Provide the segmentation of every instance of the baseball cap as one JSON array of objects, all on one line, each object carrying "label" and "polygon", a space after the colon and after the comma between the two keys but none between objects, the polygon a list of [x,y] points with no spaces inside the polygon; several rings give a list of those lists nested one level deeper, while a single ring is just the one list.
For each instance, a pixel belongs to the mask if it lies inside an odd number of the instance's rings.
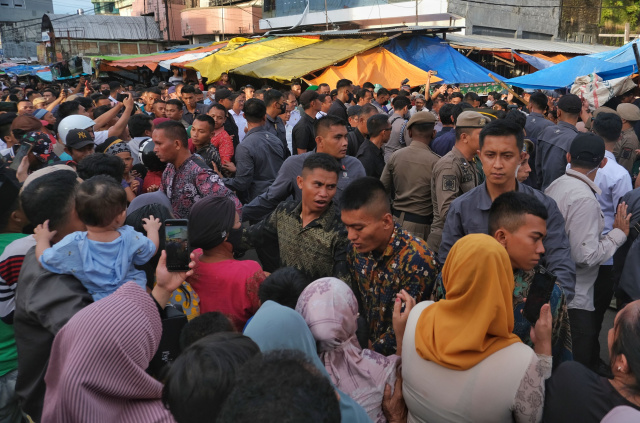
[{"label": "baseball cap", "polygon": [[436,118],[432,113],[424,111],[426,112],[418,112],[413,114],[407,124],[407,129],[411,128],[412,124],[426,124],[424,123],[432,124],[436,124]]},{"label": "baseball cap", "polygon": [[87,131],[83,129],[71,129],[68,133],[66,139],[66,147],[74,149],[79,149],[84,147],[88,145],[94,144],[94,139],[91,134]]},{"label": "baseball cap", "polygon": [[216,90],[216,94],[215,97],[216,101],[218,101],[223,100],[228,98],[232,95],[232,91],[228,89],[224,88],[223,88]]},{"label": "baseball cap", "polygon": [[582,109],[582,100],[576,95],[572,94],[568,94],[563,96],[559,99],[557,103],[557,107],[561,110],[567,113],[574,114],[579,114]]},{"label": "baseball cap", "polygon": [[470,111],[463,111],[458,117],[456,121],[456,128],[482,128],[487,125],[491,121],[488,117],[478,112]]},{"label": "baseball cap", "polygon": [[640,109],[633,104],[629,103],[623,103],[618,106],[616,110],[618,115],[624,120],[629,121],[635,122],[636,121],[640,121]]},{"label": "baseball cap", "polygon": [[33,114],[33,116],[40,120],[44,118],[44,116],[49,112],[45,109],[37,109]]},{"label": "baseball cap", "polygon": [[579,133],[574,139],[570,147],[569,153],[570,153],[572,159],[579,160],[585,162],[593,163],[594,166],[600,163],[603,159],[605,155],[605,146],[603,138],[593,133]]},{"label": "baseball cap", "polygon": [[57,157],[53,152],[51,139],[47,133],[43,132],[37,132],[29,132],[22,137],[21,143],[27,143],[32,145],[31,151],[41,163],[45,163],[51,160],[55,160]]}]

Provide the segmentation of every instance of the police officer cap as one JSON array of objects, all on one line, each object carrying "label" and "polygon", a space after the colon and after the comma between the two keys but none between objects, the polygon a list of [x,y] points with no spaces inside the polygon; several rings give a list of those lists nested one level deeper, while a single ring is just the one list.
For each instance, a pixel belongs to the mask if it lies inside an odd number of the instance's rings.
[{"label": "police officer cap", "polygon": [[636,121],[640,121],[640,109],[633,104],[629,103],[623,103],[617,106],[617,112],[618,114],[623,120],[635,122]]},{"label": "police officer cap", "polygon": [[582,109],[582,101],[577,95],[571,94],[567,94],[562,97],[558,100],[557,107],[561,110],[567,113],[574,114],[579,114]]},{"label": "police officer cap", "polygon": [[436,120],[435,116],[430,112],[419,112],[415,113],[410,119],[407,124],[407,129],[411,128],[412,124],[435,124]]},{"label": "police officer cap", "polygon": [[488,117],[478,112],[468,111],[463,111],[458,117],[456,121],[456,128],[482,128],[487,125],[491,121]]},{"label": "police officer cap", "polygon": [[618,112],[615,110],[611,108],[603,106],[601,106],[593,111],[592,115],[594,119],[601,113],[609,113],[614,114],[618,116],[620,116]]},{"label": "police officer cap", "polygon": [[581,133],[575,137],[570,147],[570,153],[572,160],[579,160],[585,162],[589,162],[594,164],[594,166],[600,163],[603,159],[605,155],[605,146],[603,138],[593,133]]}]

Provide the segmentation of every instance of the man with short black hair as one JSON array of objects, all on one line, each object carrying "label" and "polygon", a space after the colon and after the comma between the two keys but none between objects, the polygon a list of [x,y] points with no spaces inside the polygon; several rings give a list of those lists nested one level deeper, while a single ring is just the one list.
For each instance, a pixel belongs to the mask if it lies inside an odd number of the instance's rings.
[{"label": "man with short black hair", "polygon": [[387,102],[389,101],[390,95],[389,91],[385,88],[381,86],[375,94],[375,100],[371,100],[371,104],[378,109],[379,113],[388,113]]},{"label": "man with short black hair", "polygon": [[217,103],[225,107],[226,111],[226,119],[224,123],[224,129],[227,133],[233,139],[234,152],[237,147],[239,143],[239,129],[234,119],[230,113],[230,111],[233,107],[234,102],[231,98],[233,92],[226,88],[221,88],[216,91],[216,99]]},{"label": "man with short black hair", "polygon": [[321,108],[321,104],[318,99],[319,95],[316,91],[305,91],[299,99],[304,111],[301,118],[293,129],[292,136],[292,142],[293,154],[303,154],[307,152],[312,151],[316,148],[314,126],[317,114]]},{"label": "man with short black hair", "polygon": [[547,235],[543,242],[547,253],[544,257],[542,264],[556,276],[569,301],[573,298],[575,290],[575,265],[572,259],[569,241],[565,232],[565,222],[555,201],[542,193],[526,185],[518,183],[516,178],[517,170],[523,159],[524,134],[521,128],[513,122],[501,118],[488,124],[480,132],[479,143],[480,147],[478,155],[482,163],[486,178],[485,182],[467,192],[453,201],[450,206],[444,226],[438,257],[439,263],[444,263],[451,248],[457,240],[470,233],[487,233],[489,210],[494,199],[505,192],[518,191],[533,195],[546,206],[549,217],[547,221]]},{"label": "man with short black hair", "polygon": [[432,170],[439,158],[429,147],[435,133],[434,128],[436,121],[434,115],[426,111],[415,113],[407,123],[407,129],[414,141],[406,148],[401,149],[392,154],[388,161],[380,178],[388,193],[393,196],[393,215],[396,222],[412,235],[425,240],[430,233],[430,226],[433,221],[432,180]]},{"label": "man with short black hair", "polygon": [[284,96],[280,91],[273,89],[263,93],[264,102],[266,107],[266,117],[265,128],[279,138],[285,149],[286,157],[291,156],[286,136],[287,132],[285,124],[279,116],[285,112],[286,106]]},{"label": "man with short black hair", "polygon": [[206,165],[217,173],[222,171],[222,161],[217,147],[212,144],[211,140],[213,136],[215,128],[215,121],[212,116],[206,115],[197,115],[191,127],[189,145],[190,151],[201,158]]},{"label": "man with short black hair", "polygon": [[268,217],[243,231],[243,249],[277,247],[280,253],[280,267],[294,267],[303,272],[311,281],[333,275],[349,284],[349,273],[346,266],[346,250],[347,240],[344,226],[340,220],[340,213],[333,201],[336,194],[341,166],[335,158],[325,153],[310,153],[305,155],[301,174],[296,177],[296,183],[301,192],[301,200],[291,200],[280,203]]},{"label": "man with short black hair", "polygon": [[372,102],[373,98],[373,94],[369,90],[365,89],[362,89],[357,92],[356,97],[356,101],[358,106],[363,106]]},{"label": "man with short black hair", "polygon": [[615,252],[627,240],[631,215],[627,213],[627,207],[625,203],[618,204],[612,231],[602,236],[605,224],[600,205],[595,196],[601,194],[599,187],[594,183],[596,172],[606,165],[604,140],[598,135],[591,133],[580,133],[574,138],[565,159],[571,166],[564,175],[558,178],[545,190],[545,194],[555,200],[565,220],[565,228],[571,247],[571,256],[576,264],[576,283],[575,296],[570,300],[568,305],[571,322],[572,339],[574,359],[593,370],[597,368],[599,360],[599,350],[594,356],[594,346],[598,337],[594,303],[594,286],[598,275],[600,264],[612,257]]},{"label": "man with short black hair", "polygon": [[182,119],[189,124],[192,124],[195,117],[201,114],[206,114],[209,108],[209,107],[203,104],[197,103],[196,99],[196,95],[195,88],[191,85],[186,85],[182,87],[181,95],[181,99],[184,104],[183,110],[183,114]]},{"label": "man with short black hair", "polygon": [[24,99],[26,100],[20,100],[17,104],[17,112],[18,116],[25,115],[32,115],[34,111],[34,109],[33,105],[31,101]]},{"label": "man with short black hair", "polygon": [[287,156],[284,147],[279,139],[272,133],[268,131],[265,125],[266,119],[266,108],[263,102],[257,99],[250,99],[244,105],[244,116],[247,121],[247,132],[243,142],[238,147],[235,153],[236,161],[235,177],[223,179],[226,186],[237,192],[246,192],[248,202],[267,191],[275,179],[281,166]]},{"label": "man with short black hair", "polygon": [[[346,155],[347,149],[347,135],[346,122],[332,115],[328,115],[316,121],[315,125],[316,141],[316,152],[326,153],[338,160],[341,166],[337,187],[338,194],[334,200],[337,204],[340,200],[342,190],[355,179],[365,176],[365,172],[363,166],[356,158]],[[253,221],[260,220],[276,208],[278,204],[291,196],[295,199],[300,199],[301,191],[297,184],[296,179],[301,173],[304,161],[311,152],[300,155],[292,156],[286,159],[279,171],[276,179],[265,193],[257,197],[243,208],[243,216],[245,220]]]},{"label": "man with short black hair", "polygon": [[545,94],[541,92],[536,92],[530,95],[529,106],[530,112],[527,118],[525,128],[527,138],[531,139],[536,144],[543,131],[549,126],[553,126],[553,122],[545,118],[544,114],[548,107],[548,100]]},{"label": "man with short black hair", "polygon": [[536,178],[541,190],[544,191],[552,182],[565,173],[567,163],[566,156],[569,150],[571,143],[578,133],[576,126],[582,107],[582,100],[576,95],[568,94],[559,99],[557,106],[558,120],[558,125],[550,126],[543,130],[538,140],[536,148],[535,166]]},{"label": "man with short black hair", "polygon": [[367,175],[379,179],[381,176],[385,167],[384,155],[382,148],[389,139],[391,130],[391,126],[388,121],[388,115],[384,114],[376,114],[367,119],[367,131],[369,135],[368,139],[365,139],[357,152],[356,157],[362,163]]},{"label": "man with short black hair", "polygon": [[346,79],[342,79],[338,81],[336,86],[337,90],[337,95],[331,107],[328,112],[328,115],[333,115],[342,119],[346,122],[348,122],[347,108],[345,104],[351,102],[352,90],[352,81]]},{"label": "man with short black hair", "polygon": [[464,97],[462,93],[458,91],[457,92],[453,92],[450,96],[450,100],[451,104],[456,105],[461,103],[464,101]]},{"label": "man with short black hair", "polygon": [[160,161],[168,164],[162,176],[162,181],[160,189],[171,200],[173,212],[176,218],[188,218],[191,208],[195,202],[206,196],[224,196],[232,199],[235,203],[238,214],[242,216],[242,205],[232,191],[225,187],[218,175],[212,170],[199,158],[191,154],[188,148],[188,138],[186,130],[179,122],[171,121],[165,121],[155,127],[152,136],[154,143],[154,151]]},{"label": "man with short black hair", "polygon": [[329,95],[331,90],[329,84],[325,83],[322,83],[318,85],[318,87],[317,92],[321,95]]},{"label": "man with short black hair", "polygon": [[153,107],[156,101],[161,100],[161,90],[156,87],[152,87],[144,90],[141,98],[144,104],[141,109],[144,113],[154,118],[156,117],[153,112]]},{"label": "man with short black hair", "polygon": [[407,123],[409,119],[409,108],[411,107],[411,103],[410,99],[404,96],[397,96],[393,102],[394,113],[389,118],[392,128],[389,142],[384,147],[385,161],[388,161],[393,153],[398,150],[411,144],[411,140],[406,129]]},{"label": "man with short black hair", "polygon": [[464,102],[466,102],[470,104],[473,108],[479,108],[481,104],[480,98],[478,94],[472,91],[470,91],[465,94],[464,98]]},{"label": "man with short black hair", "polygon": [[246,99],[244,92],[233,92],[228,99],[232,105],[228,112],[232,116],[235,123],[238,129],[238,142],[242,143],[246,134],[247,122],[245,118],[243,113],[243,109]]},{"label": "man with short black hair", "polygon": [[116,99],[118,94],[119,94],[125,91],[122,85],[119,81],[112,81],[108,83],[109,89],[109,99],[112,103],[112,105],[116,105],[117,101]]},{"label": "man with short black hair", "polygon": [[166,118],[175,121],[180,122],[186,130],[189,126],[189,124],[183,119],[184,107],[183,103],[179,100],[175,99],[171,99],[166,102],[165,111]]},{"label": "man with short black hair", "polygon": [[[371,104],[367,104],[359,108],[357,116],[357,122],[352,131],[349,131],[347,135],[348,139],[348,149],[347,154],[351,156],[356,156],[360,147],[368,136],[367,122],[370,117],[378,113],[378,110]],[[350,110],[354,107],[354,105]]]},{"label": "man with short black hair", "polygon": [[64,151],[71,156],[72,160],[77,164],[81,162],[86,157],[94,153],[95,144],[94,143],[94,139],[90,132],[83,129],[71,129],[66,135]]},{"label": "man with short black hair", "polygon": [[128,143],[129,148],[131,151],[134,165],[140,163],[139,154],[139,148],[142,142],[150,138],[153,130],[153,118],[147,114],[135,114],[129,118],[128,125],[129,133],[132,138]]},{"label": "man with short black hair", "polygon": [[392,319],[396,296],[402,292],[415,298],[417,303],[429,299],[438,270],[434,255],[428,248],[426,242],[411,235],[394,222],[391,211],[389,198],[382,183],[375,178],[367,177],[355,181],[345,189],[342,200],[341,218],[347,230],[350,243],[347,250],[347,260],[352,282],[352,288],[359,298],[360,314],[366,321],[369,331],[369,339],[372,350],[387,356],[397,352],[396,335],[393,328]]}]

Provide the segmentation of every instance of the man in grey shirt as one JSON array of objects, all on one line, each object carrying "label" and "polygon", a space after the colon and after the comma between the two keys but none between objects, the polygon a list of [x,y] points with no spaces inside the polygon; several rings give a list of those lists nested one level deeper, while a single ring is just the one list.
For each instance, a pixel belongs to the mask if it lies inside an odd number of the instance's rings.
[{"label": "man in grey shirt", "polygon": [[443,231],[438,257],[439,263],[444,263],[451,248],[457,240],[470,233],[488,233],[488,223],[489,213],[493,200],[503,193],[513,191],[523,192],[534,196],[544,204],[548,211],[547,228],[547,236],[543,242],[546,251],[540,263],[557,276],[558,282],[564,290],[568,302],[572,300],[575,292],[575,265],[572,259],[569,241],[565,231],[565,221],[554,200],[531,187],[518,183],[516,179],[517,170],[522,160],[523,154],[524,134],[516,124],[506,120],[496,120],[484,127],[480,134],[480,148],[479,155],[486,177],[484,183],[460,196],[451,203]]},{"label": "man in grey shirt", "polygon": [[297,183],[297,177],[301,174],[304,161],[309,155],[318,152],[326,153],[337,159],[341,166],[341,171],[339,176],[337,188],[338,192],[334,198],[334,202],[338,207],[342,192],[350,182],[358,178],[366,176],[365,170],[360,161],[353,157],[346,155],[348,144],[346,122],[340,118],[329,115],[316,121],[315,129],[317,146],[315,151],[289,157],[283,163],[274,182],[265,192],[243,207],[243,221],[257,221],[261,220],[270,213],[283,201],[291,197],[301,202],[301,191]]},{"label": "man in grey shirt", "polygon": [[[247,132],[242,143],[238,145],[235,154],[236,161],[234,178],[226,178],[222,181],[229,188],[239,192],[246,192],[249,202],[266,191],[275,179],[286,157],[285,148],[277,136],[268,131],[265,125],[266,107],[260,99],[249,99],[244,105],[244,116],[247,121]],[[228,169],[234,165],[230,162],[224,165]]]},{"label": "man in grey shirt", "polygon": [[408,97],[402,96],[398,96],[393,101],[394,113],[389,118],[392,128],[390,138],[384,147],[385,162],[388,162],[392,154],[396,151],[410,144],[411,141],[405,128],[408,120],[408,111],[411,106],[411,102]]}]

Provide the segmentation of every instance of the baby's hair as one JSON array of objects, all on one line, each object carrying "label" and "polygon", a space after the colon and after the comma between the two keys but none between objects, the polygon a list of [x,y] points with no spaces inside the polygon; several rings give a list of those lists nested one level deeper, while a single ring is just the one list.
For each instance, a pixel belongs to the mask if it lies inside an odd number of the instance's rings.
[{"label": "baby's hair", "polygon": [[127,198],[125,190],[116,180],[109,176],[103,175],[97,175],[81,183],[76,196],[76,210],[81,221],[88,226],[106,227],[119,215],[127,209]]}]

